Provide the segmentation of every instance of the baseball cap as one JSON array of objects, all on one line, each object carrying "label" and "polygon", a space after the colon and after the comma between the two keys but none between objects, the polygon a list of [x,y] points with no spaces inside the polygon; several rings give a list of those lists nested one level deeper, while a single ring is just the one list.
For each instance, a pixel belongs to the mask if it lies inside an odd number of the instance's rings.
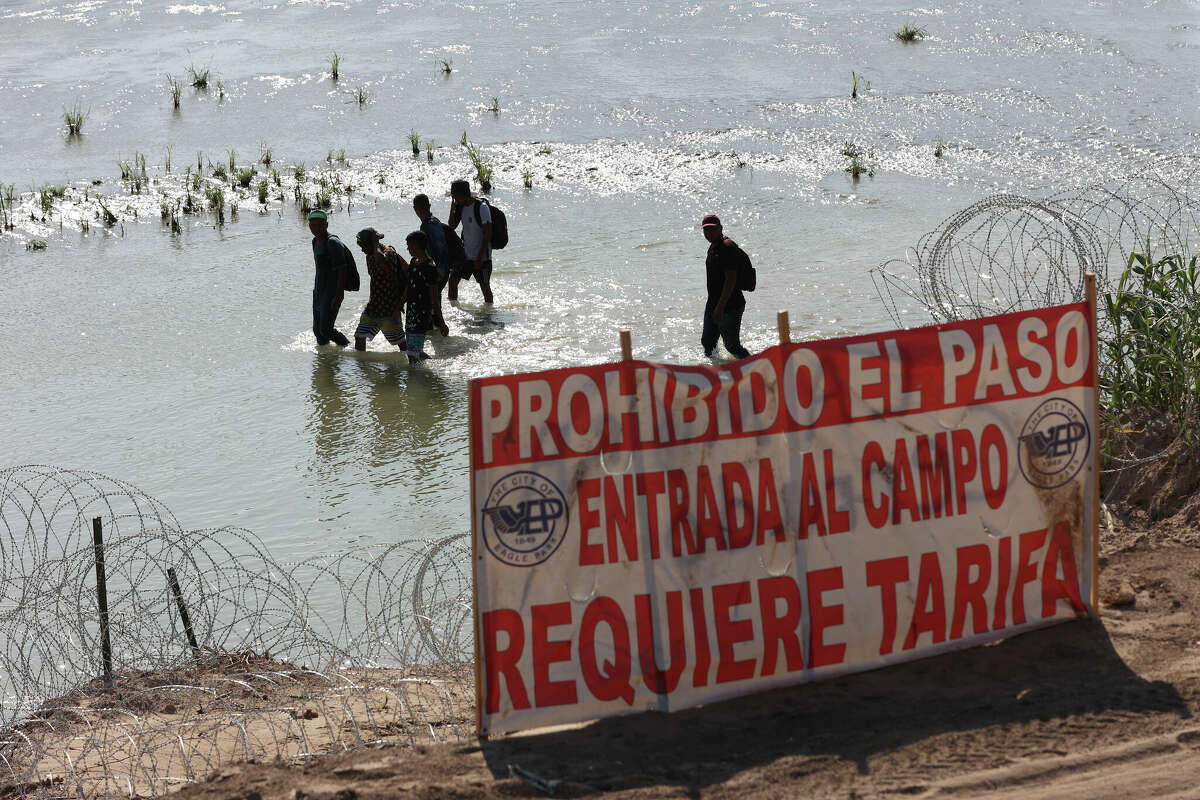
[{"label": "baseball cap", "polygon": [[712,226],[721,227],[721,222],[718,216],[714,214],[707,214],[702,219],[702,228]]},{"label": "baseball cap", "polygon": [[313,209],[315,210],[310,211],[307,217],[308,220],[327,220],[328,218],[326,212],[318,209]]}]

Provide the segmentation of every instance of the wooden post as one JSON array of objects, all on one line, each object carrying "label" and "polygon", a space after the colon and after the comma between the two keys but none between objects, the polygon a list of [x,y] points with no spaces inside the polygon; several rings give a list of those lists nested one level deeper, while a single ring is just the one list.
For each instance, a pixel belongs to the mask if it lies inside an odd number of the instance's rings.
[{"label": "wooden post", "polygon": [[170,567],[168,571],[168,580],[176,603],[189,645],[192,650],[194,660],[199,661],[200,656],[198,644],[193,631],[188,610],[183,598],[174,568]]},{"label": "wooden post", "polygon": [[619,333],[620,341],[621,361],[633,361],[632,351],[631,336],[629,330],[621,330]]},{"label": "wooden post", "polygon": [[474,433],[475,429],[475,400],[477,395],[474,381],[470,381],[468,388],[468,441],[470,504],[471,523],[470,527],[472,570],[472,618],[474,653],[476,734],[482,740],[488,739],[482,728],[483,706],[483,676],[480,645],[481,623],[479,608],[479,570],[481,557],[479,549],[478,513],[476,491],[476,477],[474,457],[475,451]]},{"label": "wooden post", "polygon": [[777,312],[777,321],[779,341],[781,345],[790,343],[790,327],[789,312],[785,310]]},{"label": "wooden post", "polygon": [[1091,537],[1092,575],[1090,601],[1093,617],[1100,618],[1099,599],[1100,499],[1101,459],[1100,453],[1101,445],[1100,435],[1099,392],[1097,351],[1098,347],[1097,288],[1096,275],[1090,271],[1085,274],[1085,295],[1087,304],[1090,329],[1090,349],[1091,367],[1094,378],[1092,410],[1097,429],[1092,432],[1093,464],[1092,528]]},{"label": "wooden post", "polygon": [[93,537],[99,617],[101,640],[101,650],[103,665],[103,678],[106,687],[111,687],[113,682],[112,669],[112,658],[108,611],[102,526],[101,517],[95,517],[93,521]]}]

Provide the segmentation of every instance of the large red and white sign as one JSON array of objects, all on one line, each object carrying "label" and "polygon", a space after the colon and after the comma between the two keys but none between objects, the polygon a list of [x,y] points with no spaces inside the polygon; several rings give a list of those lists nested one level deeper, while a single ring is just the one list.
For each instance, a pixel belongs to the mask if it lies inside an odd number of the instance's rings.
[{"label": "large red and white sign", "polygon": [[777,347],[726,366],[674,366],[635,361],[474,380],[470,387],[476,635],[481,732],[498,733],[649,709],[668,711],[755,691],[858,671],[966,647],[1092,612],[1095,408],[1094,327],[1084,303],[940,326]]}]

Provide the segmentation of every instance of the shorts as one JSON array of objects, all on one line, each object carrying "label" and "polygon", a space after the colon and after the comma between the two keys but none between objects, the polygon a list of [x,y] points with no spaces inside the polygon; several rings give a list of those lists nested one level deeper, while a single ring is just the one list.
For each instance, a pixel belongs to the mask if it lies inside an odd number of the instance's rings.
[{"label": "shorts", "polygon": [[402,346],[404,342],[403,324],[391,317],[375,317],[364,312],[361,316],[355,334],[355,338],[370,340],[377,334],[382,332],[386,340],[394,346]]},{"label": "shorts", "polygon": [[410,358],[415,360],[420,357],[426,337],[424,333],[407,333],[405,337],[406,339],[406,353]]},{"label": "shorts", "polygon": [[[462,262],[452,267],[451,274],[459,280],[469,280],[474,277],[479,282],[480,276],[476,274],[473,261]],[[489,282],[493,267],[492,262],[489,258],[488,260],[484,261],[479,270],[482,275],[482,281]]]}]

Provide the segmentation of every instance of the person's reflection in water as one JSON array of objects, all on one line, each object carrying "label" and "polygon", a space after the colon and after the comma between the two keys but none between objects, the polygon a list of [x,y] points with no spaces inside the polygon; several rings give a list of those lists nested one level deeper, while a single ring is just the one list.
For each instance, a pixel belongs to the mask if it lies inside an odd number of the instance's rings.
[{"label": "person's reflection in water", "polygon": [[338,352],[319,352],[315,354],[309,398],[311,408],[307,427],[313,436],[314,456],[309,471],[324,486],[338,483],[348,477],[342,473],[353,460],[355,446],[353,428],[353,412],[350,403],[353,394],[352,383],[341,368],[344,359]]},{"label": "person's reflection in water", "polygon": [[[415,369],[398,362],[358,361],[359,372],[368,392],[368,408],[372,422],[368,442],[364,442],[364,454],[373,474],[366,479],[372,484],[381,486],[403,481],[416,494],[428,478],[448,470],[444,455],[455,450],[454,439],[461,439],[464,434],[451,424],[455,406],[455,394],[444,380],[432,369]],[[412,481],[412,475],[421,475],[422,481]]]}]

